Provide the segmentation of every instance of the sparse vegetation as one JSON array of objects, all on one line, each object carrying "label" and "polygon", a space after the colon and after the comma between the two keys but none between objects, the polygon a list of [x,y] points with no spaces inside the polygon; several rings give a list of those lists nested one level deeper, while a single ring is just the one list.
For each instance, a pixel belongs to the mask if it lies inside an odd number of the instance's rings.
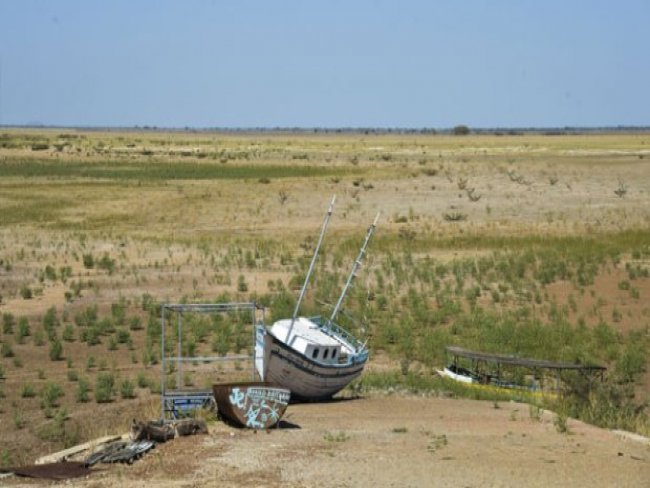
[{"label": "sparse vegetation", "polygon": [[[47,412],[53,426],[68,428],[86,407],[74,404],[95,400],[109,413],[160,392],[160,302],[253,300],[267,308],[266,322],[290,315],[309,260],[324,206],[336,188],[338,202],[302,313],[324,313],[320,302],[334,302],[368,220],[379,210],[389,217],[381,225],[340,319],[344,326],[368,342],[372,362],[379,354],[390,366],[383,374],[366,372],[354,388],[410,391],[487,400],[505,412],[508,399],[531,401],[531,421],[542,407],[599,425],[650,433],[645,403],[649,356],[647,296],[649,279],[648,187],[638,171],[639,161],[617,149],[643,150],[644,136],[610,135],[561,137],[472,135],[461,137],[376,135],[349,139],[281,136],[267,140],[251,135],[229,135],[217,144],[206,134],[174,134],[157,140],[156,135],[88,133],[63,138],[47,133],[35,141],[19,131],[1,139],[0,212],[0,266],[3,310],[1,344],[3,376],[11,378],[17,367],[26,380],[14,389],[1,382],[6,396],[0,418],[10,429],[17,428],[12,400],[25,408],[24,419]],[[522,392],[478,391],[442,381],[430,373],[444,362],[444,346],[451,344],[493,352],[608,366],[604,382],[587,396],[571,377],[561,378],[573,391],[558,404],[543,404]],[[183,325],[183,355],[218,355],[250,351],[251,337],[234,316],[218,320],[189,318]],[[61,382],[62,402],[73,418],[54,423],[59,406],[48,405],[40,413],[37,402],[21,396],[24,388],[39,397],[46,382]],[[180,376],[184,385],[205,383],[199,367],[193,365]],[[243,374],[249,367],[243,363],[222,374]],[[164,353],[175,355],[175,329]],[[32,144],[46,144],[51,149],[31,152]],[[62,358],[73,360],[76,368],[66,366]],[[530,382],[524,374],[512,378]]]},{"label": "sparse vegetation", "polygon": [[328,442],[345,442],[349,440],[350,436],[343,431],[340,431],[336,433],[331,433],[329,432],[324,435],[324,439]]},{"label": "sparse vegetation", "polygon": [[427,446],[427,450],[433,453],[448,445],[448,438],[444,433],[439,435],[432,435],[430,440]]},{"label": "sparse vegetation", "polygon": [[459,212],[448,212],[450,213],[445,213],[443,216],[445,221],[452,222],[456,222],[463,221],[467,220],[467,214],[466,214]]}]

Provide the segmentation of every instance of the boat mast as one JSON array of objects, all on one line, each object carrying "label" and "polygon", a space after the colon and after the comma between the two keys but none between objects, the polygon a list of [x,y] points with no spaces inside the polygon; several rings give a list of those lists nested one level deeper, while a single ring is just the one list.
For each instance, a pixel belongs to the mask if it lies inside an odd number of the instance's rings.
[{"label": "boat mast", "polygon": [[349,288],[360,266],[370,240],[375,230],[380,214],[378,213],[368,230],[365,240],[351,270],[346,283],[330,317],[328,324],[330,324],[334,321],[340,310],[342,303]]},{"label": "boat mast", "polygon": [[304,297],[309,280],[314,268],[315,264],[329,220],[333,211],[333,207],[335,202],[336,196],[334,195],[332,199],[323,224],[318,242],[308,271],[299,296],[285,340],[287,344],[298,314],[301,303]]}]

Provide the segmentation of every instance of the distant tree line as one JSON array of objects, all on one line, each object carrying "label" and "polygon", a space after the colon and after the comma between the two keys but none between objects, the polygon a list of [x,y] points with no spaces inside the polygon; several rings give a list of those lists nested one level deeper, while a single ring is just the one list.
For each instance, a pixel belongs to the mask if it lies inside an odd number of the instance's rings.
[{"label": "distant tree line", "polygon": [[92,132],[97,131],[108,132],[112,131],[119,132],[139,131],[162,132],[215,133],[271,133],[302,134],[308,133],[380,135],[387,134],[422,134],[427,135],[444,134],[465,135],[470,133],[479,134],[508,135],[538,134],[551,136],[560,135],[590,133],[632,132],[640,133],[650,132],[650,126],[623,126],[581,127],[577,126],[553,127],[495,127],[471,128],[466,125],[457,125],[451,128],[433,128],[427,127],[419,128],[397,127],[266,127],[206,127],[200,128],[187,126],[183,127],[161,127],[148,125],[123,127],[113,126],[67,126],[38,124],[16,125],[0,124],[0,128],[6,129],[15,128],[41,128],[68,129]]}]

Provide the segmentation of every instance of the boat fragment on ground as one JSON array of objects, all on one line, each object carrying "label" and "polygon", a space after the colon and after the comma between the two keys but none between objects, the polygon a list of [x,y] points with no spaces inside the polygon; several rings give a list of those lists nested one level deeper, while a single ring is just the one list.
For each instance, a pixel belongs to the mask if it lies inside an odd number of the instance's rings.
[{"label": "boat fragment on ground", "polygon": [[284,414],[291,397],[291,391],[285,388],[278,387],[265,382],[239,382],[212,385],[219,415],[226,421],[235,425],[260,430],[265,430],[276,426]]}]

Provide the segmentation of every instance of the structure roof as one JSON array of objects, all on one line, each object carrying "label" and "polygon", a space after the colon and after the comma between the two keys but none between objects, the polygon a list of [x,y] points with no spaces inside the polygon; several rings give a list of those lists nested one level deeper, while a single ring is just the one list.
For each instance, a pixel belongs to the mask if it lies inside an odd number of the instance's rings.
[{"label": "structure roof", "polygon": [[[341,344],[328,335],[323,332],[318,325],[307,318],[303,317],[297,317],[291,330],[291,336],[288,342],[289,344],[293,343],[294,337],[303,339],[306,343],[313,344],[317,346],[340,346]],[[287,332],[291,327],[291,319],[283,319],[274,323],[271,330],[274,336],[283,341],[285,340]]]},{"label": "structure roof", "polygon": [[597,365],[586,365],[573,363],[557,362],[545,360],[526,358],[522,358],[509,355],[497,354],[491,354],[469,350],[455,346],[446,346],[446,351],[454,356],[483,361],[532,368],[539,368],[563,370],[601,371],[607,369],[603,366]]}]

